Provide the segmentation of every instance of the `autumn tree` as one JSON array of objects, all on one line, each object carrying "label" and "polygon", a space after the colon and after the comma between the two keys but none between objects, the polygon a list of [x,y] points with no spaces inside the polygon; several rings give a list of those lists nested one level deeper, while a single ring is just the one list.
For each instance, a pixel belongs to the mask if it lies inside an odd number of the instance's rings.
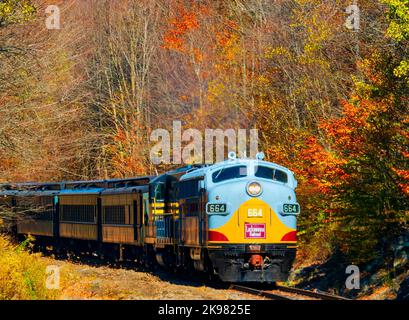
[{"label": "autumn tree", "polygon": [[145,174],[149,171],[149,131],[152,121],[152,109],[150,100],[151,92],[151,78],[153,74],[151,70],[159,44],[157,32],[160,21],[161,9],[156,2],[142,1],[137,3],[133,1],[108,1],[92,1],[91,17],[93,33],[89,35],[92,40],[93,50],[87,69],[91,76],[89,89],[92,93],[94,99],[90,104],[90,108],[95,111],[94,116],[95,125],[100,137],[100,150],[97,160],[98,175],[105,178],[110,176],[121,177]]},{"label": "autumn tree", "polygon": [[374,256],[374,248],[382,238],[390,237],[402,231],[407,226],[408,188],[408,107],[409,89],[406,77],[398,71],[407,57],[408,34],[404,31],[407,26],[407,18],[395,14],[396,2],[390,2],[388,16],[390,22],[386,40],[389,45],[375,48],[374,52],[360,62],[359,67],[363,77],[355,82],[354,91],[350,99],[344,102],[342,116],[339,118],[322,121],[320,127],[326,138],[319,141],[314,137],[308,138],[299,155],[302,160],[299,173],[318,191],[324,195],[314,209],[321,213],[323,223],[320,232],[328,235],[328,229],[336,236],[333,245],[342,249],[353,259],[360,261]]},{"label": "autumn tree", "polygon": [[[80,37],[80,28],[75,27],[74,12],[64,20],[66,28],[59,31],[45,29],[45,13],[46,1],[33,1],[35,15],[28,21],[17,25],[9,24],[0,28],[1,39],[6,39],[8,47],[19,48],[18,52],[8,52],[3,54],[0,61],[0,179],[4,181],[32,181],[88,178],[92,151],[93,136],[92,129],[86,121],[85,96],[82,85],[84,75],[79,61],[72,58],[75,49],[84,49],[84,38]],[[68,2],[54,3],[60,5],[62,12],[73,3]],[[7,3],[19,3],[18,9],[28,1],[4,2]],[[9,18],[10,23],[17,20]]]}]

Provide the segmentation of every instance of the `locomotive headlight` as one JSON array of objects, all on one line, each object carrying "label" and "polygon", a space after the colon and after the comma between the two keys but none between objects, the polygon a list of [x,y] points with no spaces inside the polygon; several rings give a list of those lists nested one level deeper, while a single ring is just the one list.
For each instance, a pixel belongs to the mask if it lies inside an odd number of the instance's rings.
[{"label": "locomotive headlight", "polygon": [[254,196],[259,196],[262,192],[262,188],[260,184],[257,182],[252,182],[247,185],[247,193],[251,196],[256,197]]}]

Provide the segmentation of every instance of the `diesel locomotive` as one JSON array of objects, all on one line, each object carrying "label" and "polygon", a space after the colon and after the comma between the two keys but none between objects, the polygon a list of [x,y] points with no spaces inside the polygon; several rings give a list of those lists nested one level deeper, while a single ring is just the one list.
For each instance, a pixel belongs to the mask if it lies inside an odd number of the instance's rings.
[{"label": "diesel locomotive", "polygon": [[55,183],[4,184],[0,186],[0,207],[12,212],[15,233],[19,235],[31,234],[52,246],[64,249],[68,245],[94,250],[101,256],[117,254],[119,259],[130,259],[148,266],[155,264],[171,269],[196,270],[216,275],[224,282],[265,282],[286,281],[296,253],[296,222],[300,209],[295,192],[297,182],[292,171],[274,163],[263,161],[259,154],[256,159],[237,159],[234,153],[229,153],[229,160],[211,165],[191,165],[156,176],[146,176],[127,179],[84,181],[75,181]]}]

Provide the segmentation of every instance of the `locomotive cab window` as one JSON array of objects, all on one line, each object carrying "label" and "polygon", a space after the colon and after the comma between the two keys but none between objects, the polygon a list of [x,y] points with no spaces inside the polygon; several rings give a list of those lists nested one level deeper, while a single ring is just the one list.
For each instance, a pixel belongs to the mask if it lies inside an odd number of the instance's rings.
[{"label": "locomotive cab window", "polygon": [[188,180],[179,182],[178,198],[181,199],[192,198],[201,196],[200,195],[200,180],[195,179],[193,180]]},{"label": "locomotive cab window", "polygon": [[274,168],[262,166],[255,166],[255,176],[261,178],[268,179],[285,183],[289,182],[288,181],[288,177],[286,173],[280,170]]},{"label": "locomotive cab window", "polygon": [[145,225],[148,225],[149,219],[149,194],[147,193],[143,193],[143,220]]},{"label": "locomotive cab window", "polygon": [[156,198],[156,201],[164,201],[165,199],[165,186],[164,182],[158,182],[158,183],[151,185],[150,188],[151,199],[153,202]]},{"label": "locomotive cab window", "polygon": [[214,172],[212,175],[212,179],[213,183],[216,183],[228,180],[240,178],[248,176],[247,175],[247,167],[245,166],[235,166],[233,167],[223,168],[219,170]]}]

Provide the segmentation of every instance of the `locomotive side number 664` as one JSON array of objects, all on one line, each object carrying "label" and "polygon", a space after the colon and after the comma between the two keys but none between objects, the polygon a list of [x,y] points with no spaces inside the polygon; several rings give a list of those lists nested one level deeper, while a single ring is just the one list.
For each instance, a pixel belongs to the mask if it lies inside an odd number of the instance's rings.
[{"label": "locomotive side number 664", "polygon": [[299,205],[297,204],[283,204],[283,212],[286,213],[295,213],[293,214],[299,213],[300,209],[299,210]]},{"label": "locomotive side number 664", "polygon": [[227,205],[223,203],[208,203],[206,207],[206,209],[207,213],[211,214],[213,213],[217,214],[218,213],[226,213],[227,211]]}]

